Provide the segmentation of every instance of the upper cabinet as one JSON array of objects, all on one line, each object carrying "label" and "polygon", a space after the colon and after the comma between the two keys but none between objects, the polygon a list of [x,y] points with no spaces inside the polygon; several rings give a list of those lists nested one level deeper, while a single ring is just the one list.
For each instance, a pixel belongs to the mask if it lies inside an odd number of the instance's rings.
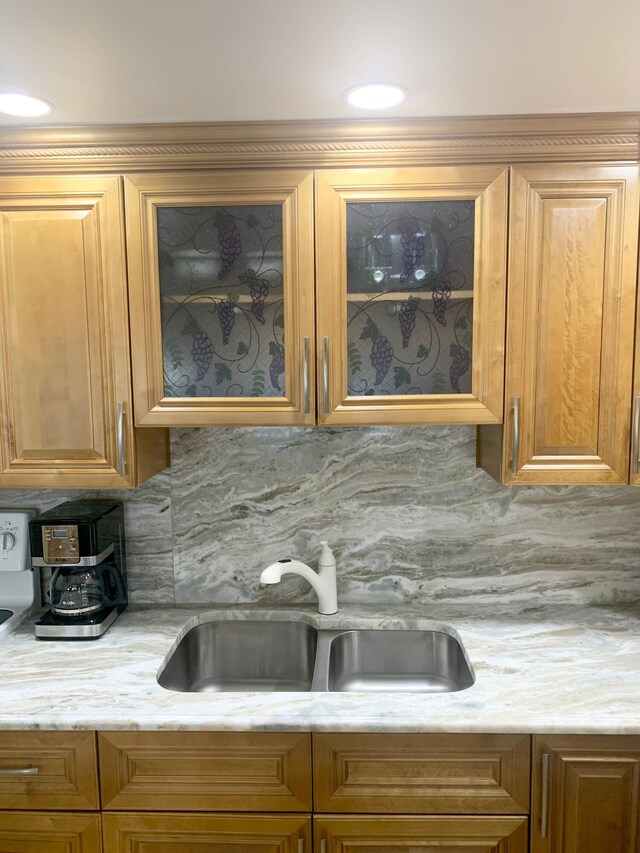
[{"label": "upper cabinet", "polygon": [[[505,428],[481,427],[479,433],[478,463],[502,483],[625,483],[629,480],[633,357],[635,327],[638,214],[638,166],[547,166],[519,168],[512,171],[506,369]],[[636,423],[635,460],[638,454]]]},{"label": "upper cabinet", "polygon": [[277,170],[204,174],[156,174],[128,178],[125,182],[131,319],[133,328],[132,349],[137,424],[144,425],[303,425],[315,423],[315,385],[311,377],[315,354],[313,251],[313,177],[312,172]]},{"label": "upper cabinet", "polygon": [[330,170],[316,172],[316,233],[319,423],[333,425],[451,423],[500,423],[503,403],[507,217],[507,170],[491,167]]},{"label": "upper cabinet", "polygon": [[167,432],[135,430],[133,420],[121,181],[118,177],[0,177],[0,487],[118,488],[136,485],[168,465]]}]

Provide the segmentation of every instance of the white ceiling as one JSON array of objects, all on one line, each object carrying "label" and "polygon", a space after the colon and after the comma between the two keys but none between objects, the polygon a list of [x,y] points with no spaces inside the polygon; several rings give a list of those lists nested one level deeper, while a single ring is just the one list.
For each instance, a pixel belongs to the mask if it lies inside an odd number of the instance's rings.
[{"label": "white ceiling", "polygon": [[405,104],[378,115],[417,116],[640,110],[640,0],[387,0],[100,0],[0,0],[0,91],[22,91],[53,102],[57,110],[48,118],[23,120],[1,117],[0,124],[41,124],[306,119],[376,116],[349,107],[340,96],[346,88],[364,81],[395,81],[412,92]]}]

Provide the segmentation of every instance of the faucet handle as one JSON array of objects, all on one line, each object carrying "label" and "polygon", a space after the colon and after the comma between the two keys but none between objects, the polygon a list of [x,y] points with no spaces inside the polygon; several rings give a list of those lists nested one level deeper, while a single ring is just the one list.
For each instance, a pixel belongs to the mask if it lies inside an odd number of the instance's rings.
[{"label": "faucet handle", "polygon": [[321,540],[320,544],[322,548],[321,554],[318,563],[319,567],[336,567],[336,562],[335,557],[332,550],[329,546],[327,540]]}]

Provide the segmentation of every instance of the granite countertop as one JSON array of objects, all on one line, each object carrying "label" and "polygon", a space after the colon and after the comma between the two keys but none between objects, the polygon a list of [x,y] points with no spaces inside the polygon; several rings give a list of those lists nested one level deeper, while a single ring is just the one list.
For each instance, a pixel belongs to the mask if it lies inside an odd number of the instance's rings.
[{"label": "granite countertop", "polygon": [[[640,609],[610,606],[574,608],[506,608],[433,606],[428,608],[387,607],[365,608],[343,607],[336,616],[320,617],[310,608],[236,608],[130,607],[99,641],[84,643],[35,641],[29,623],[0,641],[0,729],[293,730],[356,731],[640,733]],[[405,627],[445,629],[462,640],[477,680],[469,690],[446,694],[288,693],[174,693],[158,686],[155,673],[187,629],[198,622],[213,618],[294,618],[298,615],[322,628],[365,627]]]}]

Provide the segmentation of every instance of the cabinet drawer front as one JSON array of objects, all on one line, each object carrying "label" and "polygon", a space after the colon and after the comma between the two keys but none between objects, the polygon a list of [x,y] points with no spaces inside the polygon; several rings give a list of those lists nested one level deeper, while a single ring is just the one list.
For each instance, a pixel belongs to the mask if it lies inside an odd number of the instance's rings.
[{"label": "cabinet drawer front", "polygon": [[530,737],[525,735],[417,734],[319,734],[314,736],[315,810],[324,812],[407,813],[440,814],[527,814],[529,805]]},{"label": "cabinet drawer front", "polygon": [[451,817],[446,818],[428,817],[417,818],[413,817],[351,817],[329,816],[314,819],[314,853],[404,853],[494,853],[528,853],[528,835],[526,818],[508,817]]},{"label": "cabinet drawer front", "polygon": [[311,760],[310,735],[294,733],[114,732],[99,734],[102,800],[104,809],[212,811],[311,811]]},{"label": "cabinet drawer front", "polygon": [[[22,732],[2,731],[0,735],[0,809],[63,809],[86,810],[99,808],[97,769],[96,737],[94,732]],[[38,770],[36,774],[23,774],[24,769]],[[16,771],[15,775],[6,771]]]},{"label": "cabinet drawer front", "polygon": [[104,853],[248,853],[311,853],[311,821],[309,817],[298,815],[226,815],[132,814],[110,813],[103,816]]},{"label": "cabinet drawer front", "polygon": [[100,817],[94,814],[68,813],[62,814],[38,812],[0,812],[0,850],[9,853],[101,853]]}]

